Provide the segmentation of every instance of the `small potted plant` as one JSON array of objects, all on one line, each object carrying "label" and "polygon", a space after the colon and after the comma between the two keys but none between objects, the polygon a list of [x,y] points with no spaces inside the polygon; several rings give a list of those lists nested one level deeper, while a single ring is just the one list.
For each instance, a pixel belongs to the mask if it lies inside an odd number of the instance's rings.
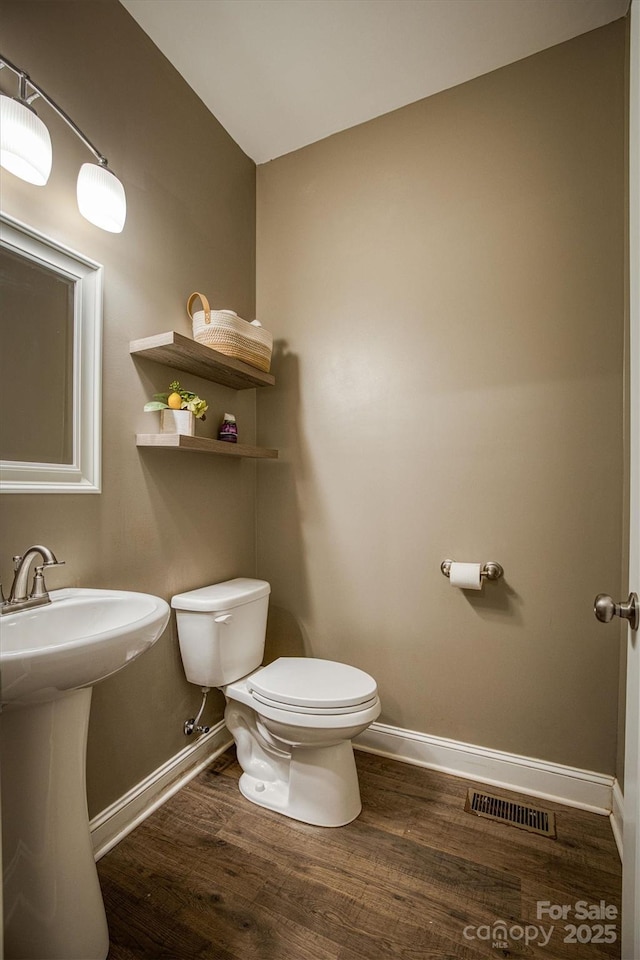
[{"label": "small potted plant", "polygon": [[160,411],[160,432],[165,433],[178,433],[192,436],[195,432],[195,418],[206,420],[205,414],[208,408],[208,403],[192,392],[182,388],[178,381],[172,381],[167,393],[154,394],[154,399],[145,404],[144,411]]}]

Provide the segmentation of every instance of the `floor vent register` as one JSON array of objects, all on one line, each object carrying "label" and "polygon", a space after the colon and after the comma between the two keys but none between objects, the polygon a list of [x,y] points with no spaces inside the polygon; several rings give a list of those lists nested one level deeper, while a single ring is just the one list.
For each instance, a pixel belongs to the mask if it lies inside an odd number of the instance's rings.
[{"label": "floor vent register", "polygon": [[465,811],[473,815],[514,826],[529,832],[556,839],[556,833],[555,814],[548,810],[515,802],[469,788],[465,804]]}]

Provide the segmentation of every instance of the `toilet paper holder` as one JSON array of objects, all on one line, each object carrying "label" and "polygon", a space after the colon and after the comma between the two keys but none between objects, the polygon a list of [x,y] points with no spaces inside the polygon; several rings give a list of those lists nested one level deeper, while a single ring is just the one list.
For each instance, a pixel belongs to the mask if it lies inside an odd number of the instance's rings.
[{"label": "toilet paper holder", "polygon": [[[495,581],[503,577],[504,573],[503,567],[499,563],[492,561],[488,561],[483,564],[480,571],[480,578]],[[446,578],[450,577],[450,572],[452,561],[451,559],[445,559],[441,564],[441,571]]]}]

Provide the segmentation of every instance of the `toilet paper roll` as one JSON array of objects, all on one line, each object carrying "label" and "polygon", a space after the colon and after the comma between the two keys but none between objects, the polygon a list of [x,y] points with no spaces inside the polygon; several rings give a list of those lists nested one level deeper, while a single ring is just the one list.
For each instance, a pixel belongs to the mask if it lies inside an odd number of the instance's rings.
[{"label": "toilet paper roll", "polygon": [[464,589],[469,589],[478,590],[482,589],[481,567],[481,563],[452,562],[450,569],[450,582],[453,586]]}]

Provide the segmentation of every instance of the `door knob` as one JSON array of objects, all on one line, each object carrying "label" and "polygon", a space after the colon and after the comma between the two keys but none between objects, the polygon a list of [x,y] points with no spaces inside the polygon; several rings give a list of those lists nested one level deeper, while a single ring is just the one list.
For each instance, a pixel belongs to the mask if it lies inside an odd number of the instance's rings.
[{"label": "door knob", "polygon": [[617,604],[608,594],[600,594],[595,598],[594,607],[594,612],[597,619],[602,622],[607,623],[611,621],[614,616],[629,620],[631,629],[637,630],[640,623],[640,605],[636,593],[630,593],[627,601]]}]

